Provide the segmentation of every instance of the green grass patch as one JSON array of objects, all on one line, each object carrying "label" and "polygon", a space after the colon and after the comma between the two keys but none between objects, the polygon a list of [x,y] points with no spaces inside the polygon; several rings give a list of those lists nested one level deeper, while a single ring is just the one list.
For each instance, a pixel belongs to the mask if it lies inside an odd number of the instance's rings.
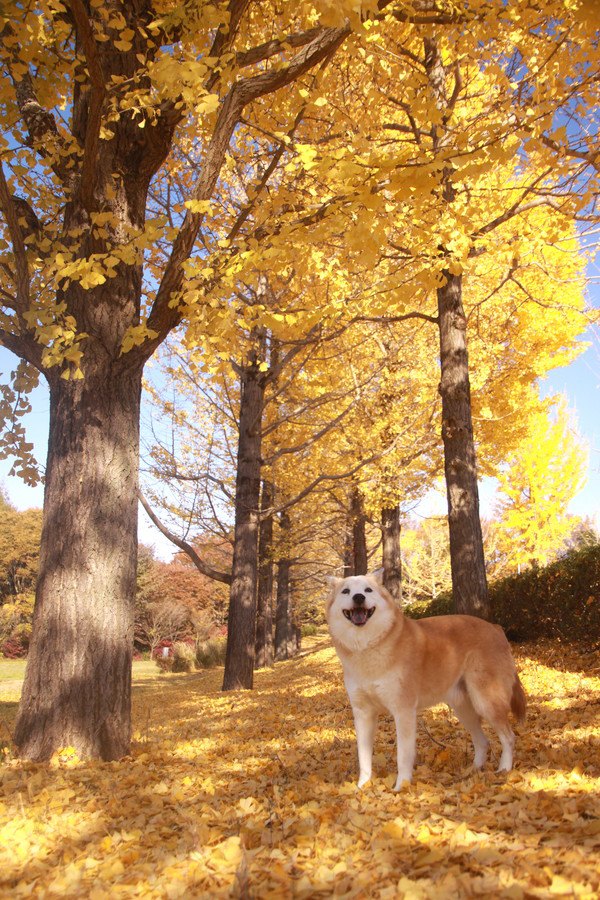
[{"label": "green grass patch", "polygon": [[22,682],[24,676],[26,663],[26,659],[0,659],[0,687],[4,684],[16,681]]},{"label": "green grass patch", "polygon": [[[26,660],[22,659],[12,660],[0,659],[0,701],[15,702],[19,700],[25,671]],[[151,681],[155,681],[163,676],[152,660],[137,660],[133,662],[132,676],[134,685],[147,683]]]}]

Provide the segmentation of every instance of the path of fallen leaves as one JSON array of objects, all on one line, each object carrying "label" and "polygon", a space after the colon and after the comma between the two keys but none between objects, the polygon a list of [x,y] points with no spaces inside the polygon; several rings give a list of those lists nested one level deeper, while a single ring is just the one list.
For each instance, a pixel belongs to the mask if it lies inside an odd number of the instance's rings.
[{"label": "path of fallen leaves", "polygon": [[[563,648],[531,646],[516,652],[530,704],[528,723],[518,728],[517,769],[508,776],[495,775],[491,764],[482,775],[469,771],[471,751],[464,733],[443,706],[425,713],[419,736],[419,763],[412,787],[394,794],[394,748],[391,724],[381,724],[376,747],[374,782],[359,793],[356,789],[355,745],[351,718],[335,654],[321,635],[304,656],[257,674],[255,692],[219,693],[221,670],[146,680],[135,688],[135,744],[132,758],[111,764],[79,764],[68,755],[45,766],[7,761],[0,771],[0,895],[14,897],[159,898],[278,897],[439,898],[475,897],[494,898],[597,897],[600,892],[600,667],[596,656],[577,656]],[[10,726],[13,708],[4,717]]]}]

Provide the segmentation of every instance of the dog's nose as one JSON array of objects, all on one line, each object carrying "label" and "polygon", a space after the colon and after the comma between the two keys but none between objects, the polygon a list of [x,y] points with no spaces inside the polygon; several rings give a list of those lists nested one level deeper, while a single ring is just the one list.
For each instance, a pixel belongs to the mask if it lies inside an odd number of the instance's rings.
[{"label": "dog's nose", "polygon": [[364,604],[365,600],[365,595],[361,593],[355,593],[352,598],[355,605],[360,605]]}]

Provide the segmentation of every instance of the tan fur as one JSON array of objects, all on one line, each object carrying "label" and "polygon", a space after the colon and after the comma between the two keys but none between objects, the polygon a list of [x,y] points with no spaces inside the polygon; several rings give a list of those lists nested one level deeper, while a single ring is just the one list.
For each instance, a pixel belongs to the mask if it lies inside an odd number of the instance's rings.
[{"label": "tan fur", "polygon": [[[452,708],[473,739],[476,767],[482,767],[486,759],[488,742],[481,728],[481,718],[487,720],[497,733],[503,747],[499,770],[511,770],[514,737],[508,718],[510,710],[519,720],[525,716],[526,698],[516,671],[509,644],[501,628],[471,616],[455,615],[413,620],[405,617],[390,595],[374,576],[355,576],[345,579],[332,579],[332,593],[327,605],[327,618],[333,642],[343,667],[345,684],[351,702],[356,726],[360,773],[359,787],[370,779],[374,732],[378,713],[389,712],[395,719],[398,748],[398,776],[396,787],[411,779],[415,753],[416,712],[444,701]],[[374,608],[373,614],[363,625],[357,626],[344,617],[343,610],[353,608],[353,595],[363,595],[366,609]]]}]

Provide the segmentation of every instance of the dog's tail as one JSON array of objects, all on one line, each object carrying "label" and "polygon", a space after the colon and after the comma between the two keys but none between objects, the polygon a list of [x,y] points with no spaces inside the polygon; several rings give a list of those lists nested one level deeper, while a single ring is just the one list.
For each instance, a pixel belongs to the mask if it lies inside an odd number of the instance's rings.
[{"label": "dog's tail", "polygon": [[511,710],[513,714],[518,721],[522,721],[526,718],[527,700],[523,687],[517,674],[515,672],[511,698]]}]

